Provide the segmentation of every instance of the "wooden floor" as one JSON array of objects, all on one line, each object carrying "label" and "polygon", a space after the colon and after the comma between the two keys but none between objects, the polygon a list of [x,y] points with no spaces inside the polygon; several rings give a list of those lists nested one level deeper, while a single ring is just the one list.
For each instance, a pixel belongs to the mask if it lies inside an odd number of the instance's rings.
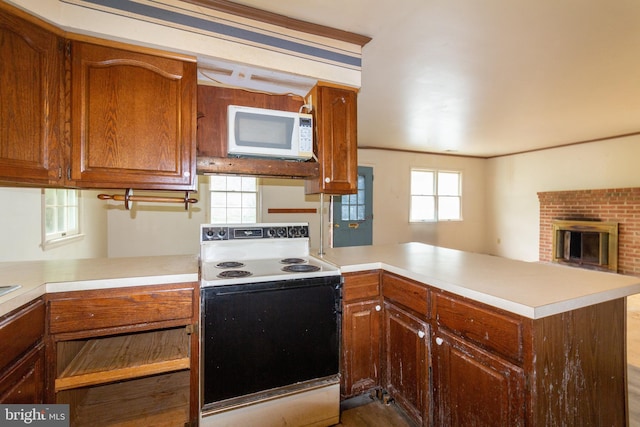
[{"label": "wooden floor", "polygon": [[[351,427],[415,427],[393,403],[387,405],[378,400],[373,400],[368,395],[347,402],[341,413],[341,423],[336,426]],[[628,374],[629,427],[640,427],[640,295],[635,295],[627,298],[627,352]]]},{"label": "wooden floor", "polygon": [[373,399],[367,395],[348,400],[341,405],[341,412],[340,423],[335,426],[348,427],[374,427],[378,426],[383,427],[416,427],[394,403],[386,404],[377,399]]}]

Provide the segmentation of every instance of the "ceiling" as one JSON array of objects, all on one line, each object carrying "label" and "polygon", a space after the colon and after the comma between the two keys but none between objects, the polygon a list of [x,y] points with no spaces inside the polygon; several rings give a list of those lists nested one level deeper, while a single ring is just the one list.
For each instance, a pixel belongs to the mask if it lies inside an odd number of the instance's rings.
[{"label": "ceiling", "polygon": [[358,139],[360,147],[376,147],[482,157],[491,157],[631,134],[640,131],[640,0],[484,0],[480,1],[462,0],[277,0],[238,0],[234,2],[298,19],[372,37],[363,49],[362,85],[358,106]]}]

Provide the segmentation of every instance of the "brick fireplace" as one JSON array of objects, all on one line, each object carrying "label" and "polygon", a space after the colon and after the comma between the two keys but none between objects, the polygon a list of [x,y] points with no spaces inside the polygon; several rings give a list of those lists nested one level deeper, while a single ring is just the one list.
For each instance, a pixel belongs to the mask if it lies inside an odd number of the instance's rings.
[{"label": "brick fireplace", "polygon": [[640,188],[624,188],[620,189],[587,190],[542,192],[538,193],[540,205],[540,221],[539,260],[545,262],[551,262],[554,251],[554,222],[570,220],[575,221],[609,222],[618,224],[618,240],[617,271],[621,274],[640,276]]}]

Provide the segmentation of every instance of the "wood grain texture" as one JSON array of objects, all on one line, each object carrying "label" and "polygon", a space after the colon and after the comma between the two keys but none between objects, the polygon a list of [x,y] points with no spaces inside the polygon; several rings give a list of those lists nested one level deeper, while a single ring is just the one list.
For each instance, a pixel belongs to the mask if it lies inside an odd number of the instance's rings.
[{"label": "wood grain texture", "polygon": [[[431,350],[430,346],[431,326],[421,319],[392,302],[384,300],[384,349],[385,349],[383,386],[395,400],[399,407],[403,409],[409,416],[420,424],[429,425],[432,414],[430,392],[429,386],[432,381],[430,373],[431,359]],[[424,335],[420,336],[421,331]]]},{"label": "wood grain texture", "polygon": [[185,324],[189,324],[193,315],[193,303],[196,284],[184,284],[180,286],[148,286],[99,290],[56,293],[48,295],[48,302],[50,318],[49,332],[52,334],[106,328],[112,328],[129,325],[145,325],[174,320],[180,320]]},{"label": "wood grain texture", "polygon": [[191,368],[190,367],[189,348],[189,337],[183,328],[165,330],[88,340],[55,381],[56,391],[99,384]]},{"label": "wood grain texture", "polygon": [[0,341],[2,349],[0,352],[0,373],[9,364],[32,347],[39,343],[43,339],[45,322],[45,306],[42,299],[38,299],[33,302],[17,309],[0,318]]},{"label": "wood grain texture", "polygon": [[427,287],[417,282],[396,275],[391,273],[384,272],[382,275],[382,292],[385,299],[390,299],[414,311],[426,320],[430,318],[430,293]]},{"label": "wood grain texture", "polygon": [[306,180],[305,185],[305,194],[355,194],[357,189],[357,90],[352,88],[328,86],[318,84],[310,91],[313,107],[313,115],[315,131],[314,150],[321,168],[319,178],[315,180]]},{"label": "wood grain texture", "polygon": [[380,297],[380,270],[371,270],[371,271],[352,273],[344,273],[343,298],[345,302],[349,302],[361,299],[370,299]]},{"label": "wood grain texture", "polygon": [[0,110],[0,181],[4,181],[47,185],[58,182],[61,164],[62,100],[61,95],[63,80],[63,55],[60,48],[61,39],[48,29],[21,18],[24,14],[8,6],[3,1],[0,10],[0,55],[3,59],[0,75],[0,96],[3,106]]},{"label": "wood grain texture", "polygon": [[533,336],[536,349],[535,367],[537,378],[532,398],[536,425],[609,425],[622,426],[627,424],[626,391],[625,317],[625,300],[621,299],[611,301],[538,320],[534,324]]},{"label": "wood grain texture", "polygon": [[496,308],[486,307],[476,303],[472,304],[465,302],[461,297],[451,297],[441,293],[433,293],[433,306],[432,310],[435,314],[437,323],[453,331],[457,334],[481,346],[495,351],[517,362],[522,362],[523,354],[523,330],[522,323],[519,318],[498,312]]},{"label": "wood grain texture", "polygon": [[75,410],[71,411],[72,425],[78,427],[87,426],[92,427],[103,426],[136,427],[141,426],[168,427],[183,426],[189,419],[189,371],[182,371],[175,373],[150,377],[85,389],[70,390],[59,393],[58,403],[81,403],[72,406]]},{"label": "wood grain texture", "polygon": [[77,41],[71,41],[71,111],[72,179],[82,187],[97,188],[126,188],[180,190],[195,190],[196,109],[196,63]]}]

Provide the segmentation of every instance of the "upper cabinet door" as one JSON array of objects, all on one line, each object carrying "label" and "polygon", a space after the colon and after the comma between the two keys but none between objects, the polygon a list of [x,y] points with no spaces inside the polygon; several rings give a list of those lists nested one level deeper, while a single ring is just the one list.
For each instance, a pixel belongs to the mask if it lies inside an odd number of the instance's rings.
[{"label": "upper cabinet door", "polygon": [[61,85],[63,73],[63,56],[61,50],[62,42],[54,33],[13,15],[5,10],[0,9],[0,105],[0,181],[44,185],[56,183],[61,177],[61,151],[59,146],[61,131]]},{"label": "upper cabinet door", "polygon": [[316,133],[314,143],[320,167],[320,179],[306,180],[306,194],[324,193],[329,194],[354,194],[357,190],[357,90],[330,86],[316,86],[311,92]]},{"label": "upper cabinet door", "polygon": [[195,174],[196,132],[196,62],[136,52],[77,41],[73,41],[71,48],[71,179],[80,188],[121,188],[183,190],[194,190],[196,186]]}]

